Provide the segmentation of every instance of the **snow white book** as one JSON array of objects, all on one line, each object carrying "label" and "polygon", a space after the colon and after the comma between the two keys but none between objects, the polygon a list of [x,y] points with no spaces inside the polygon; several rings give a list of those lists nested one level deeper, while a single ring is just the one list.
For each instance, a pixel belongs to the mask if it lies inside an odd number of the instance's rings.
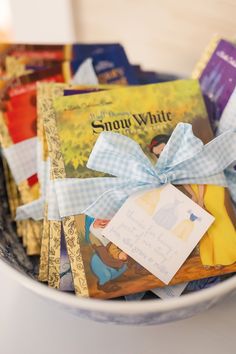
[{"label": "snow white book", "polygon": [[[102,176],[98,173],[90,170],[85,166],[100,132],[109,131],[117,132],[132,138],[141,146],[143,150],[153,163],[157,161],[173,130],[179,122],[191,123],[194,134],[206,144],[213,138],[200,88],[198,82],[194,80],[180,80],[173,82],[120,89],[58,98],[54,102],[54,119],[45,121],[45,129],[51,155],[54,178],[88,178]],[[163,282],[150,273],[142,266],[136,262],[122,250],[103,236],[103,230],[110,220],[95,219],[87,215],[72,215],[66,218],[64,230],[65,239],[75,290],[78,295],[100,298],[112,298],[164,286]],[[197,246],[172,279],[170,285],[236,271],[236,245],[235,216],[227,190],[223,187],[212,185],[183,185],[178,188],[212,215],[216,219]],[[184,223],[190,231],[198,218],[190,212]],[[174,201],[169,201],[169,209],[164,211],[166,220],[168,212],[174,215]],[[148,208],[152,207],[151,199],[146,195],[145,204]],[[55,131],[57,139],[55,143]]]}]

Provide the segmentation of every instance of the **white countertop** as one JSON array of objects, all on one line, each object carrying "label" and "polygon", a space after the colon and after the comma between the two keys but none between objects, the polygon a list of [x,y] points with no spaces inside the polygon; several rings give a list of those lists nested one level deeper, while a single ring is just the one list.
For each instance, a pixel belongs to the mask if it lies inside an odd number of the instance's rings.
[{"label": "white countertop", "polygon": [[210,353],[219,354],[235,354],[236,350],[235,332],[236,324],[236,297],[231,298],[205,313],[186,320],[160,326],[144,327],[135,327],[106,325],[80,319],[55,307],[23,288],[11,278],[7,278],[0,269],[1,292],[0,299],[0,354],[7,354],[136,354],[163,354],[167,353],[188,354]]}]

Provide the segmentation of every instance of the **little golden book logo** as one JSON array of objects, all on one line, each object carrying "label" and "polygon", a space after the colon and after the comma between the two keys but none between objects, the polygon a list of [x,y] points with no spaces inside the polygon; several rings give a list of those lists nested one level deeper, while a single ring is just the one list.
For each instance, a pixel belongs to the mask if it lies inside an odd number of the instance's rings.
[{"label": "little golden book logo", "polygon": [[99,134],[104,131],[117,131],[123,129],[130,129],[133,125],[137,126],[142,127],[149,125],[153,125],[161,123],[166,123],[172,121],[173,117],[171,112],[167,112],[162,110],[160,111],[156,111],[155,113],[149,112],[134,114],[129,114],[128,112],[124,112],[124,116],[128,115],[128,118],[124,118],[110,121],[104,121],[108,118],[113,116],[112,112],[103,112],[97,117],[93,114],[90,115],[90,118],[93,119],[91,125],[93,129],[93,134]]}]

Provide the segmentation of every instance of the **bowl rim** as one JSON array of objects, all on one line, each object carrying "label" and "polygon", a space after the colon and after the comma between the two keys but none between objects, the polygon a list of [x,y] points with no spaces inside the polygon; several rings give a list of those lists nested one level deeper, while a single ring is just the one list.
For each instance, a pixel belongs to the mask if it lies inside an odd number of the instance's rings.
[{"label": "bowl rim", "polygon": [[215,297],[219,298],[220,297],[227,294],[236,289],[236,275],[230,278],[225,280],[221,283],[215,285],[209,288],[175,298],[168,299],[160,301],[156,299],[144,301],[106,301],[99,299],[79,297],[74,295],[51,288],[28,276],[22,273],[18,270],[14,268],[2,259],[0,259],[0,268],[7,273],[20,284],[37,295],[65,306],[80,310],[88,311],[101,312],[109,314],[138,315],[175,310],[188,307],[195,306],[201,303],[211,300]]}]

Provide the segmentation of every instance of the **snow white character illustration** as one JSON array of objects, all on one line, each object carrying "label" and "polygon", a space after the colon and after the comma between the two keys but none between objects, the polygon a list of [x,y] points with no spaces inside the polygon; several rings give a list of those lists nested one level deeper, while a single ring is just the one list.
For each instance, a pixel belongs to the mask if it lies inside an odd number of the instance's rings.
[{"label": "snow white character illustration", "polygon": [[126,271],[127,267],[126,260],[127,262],[128,257],[126,254],[108,240],[101,234],[101,230],[108,224],[109,220],[95,219],[86,215],[85,226],[85,238],[87,242],[91,243],[94,251],[90,261],[90,266],[98,281],[97,285],[98,289],[107,292],[111,292],[119,290],[120,287],[111,280],[117,279]]},{"label": "snow white character illustration", "polygon": [[[215,220],[199,243],[200,247],[200,255],[203,266],[213,266],[217,267],[232,264],[236,262],[236,239],[235,220],[235,216],[228,200],[228,192],[224,187],[213,185],[183,185],[183,186],[193,201],[197,203],[215,217]],[[168,141],[170,136],[161,134],[163,135],[158,135],[153,138],[149,147],[150,152],[158,159],[165,146]]]},{"label": "snow white character illustration", "polygon": [[171,230],[174,235],[180,239],[184,241],[187,241],[192,232],[194,228],[194,224],[196,221],[200,221],[200,218],[196,215],[190,210],[191,211],[188,211],[189,216],[183,220],[181,221]]}]

